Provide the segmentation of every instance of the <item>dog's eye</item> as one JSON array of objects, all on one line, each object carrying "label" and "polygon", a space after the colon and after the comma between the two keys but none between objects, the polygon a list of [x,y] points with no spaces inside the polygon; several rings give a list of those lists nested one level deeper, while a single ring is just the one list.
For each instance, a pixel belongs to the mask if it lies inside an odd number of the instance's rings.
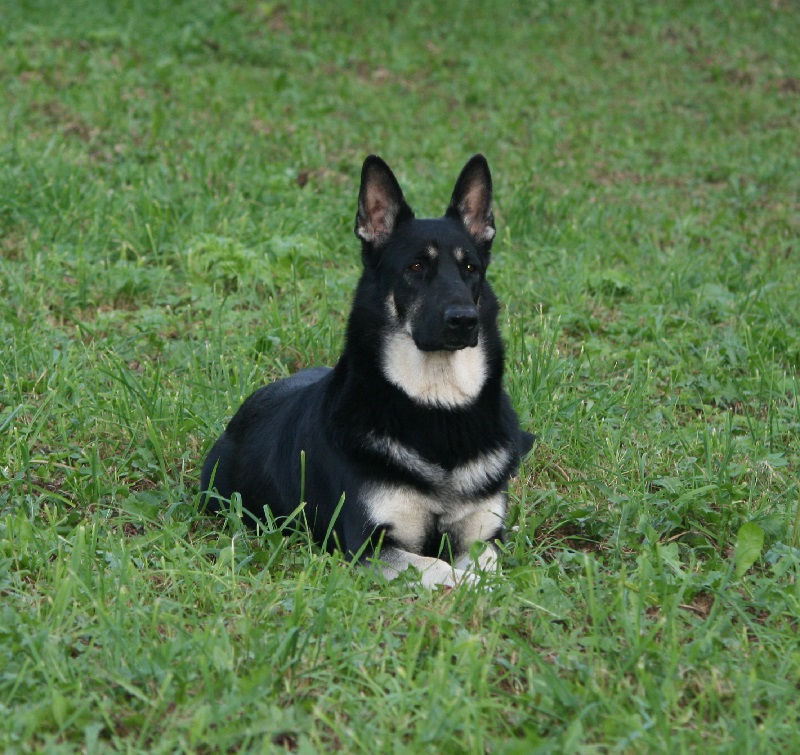
[{"label": "dog's eye", "polygon": [[469,273],[472,273],[477,271],[477,267],[475,264],[471,263],[467,263],[464,267],[465,271]]},{"label": "dog's eye", "polygon": [[407,269],[409,272],[416,273],[421,272],[423,268],[423,264],[418,261],[409,265]]}]

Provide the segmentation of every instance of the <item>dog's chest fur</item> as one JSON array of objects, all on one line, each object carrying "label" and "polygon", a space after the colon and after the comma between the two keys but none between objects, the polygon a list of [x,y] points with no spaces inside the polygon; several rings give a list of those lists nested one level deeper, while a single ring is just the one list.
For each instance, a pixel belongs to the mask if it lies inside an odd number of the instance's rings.
[{"label": "dog's chest fur", "polygon": [[423,457],[418,451],[390,437],[373,432],[368,435],[367,442],[373,451],[418,481],[417,485],[382,482],[372,483],[365,491],[364,500],[371,520],[379,527],[388,531],[393,539],[407,548],[424,553],[428,550],[441,548],[441,536],[447,535],[453,548],[460,550],[465,544],[494,537],[500,532],[506,509],[504,486],[514,454],[512,449],[504,447],[481,453],[469,460],[448,469]]},{"label": "dog's chest fur", "polygon": [[395,543],[408,550],[426,555],[441,555],[437,553],[425,553],[429,544],[435,549],[441,548],[441,535],[447,535],[450,540],[450,545],[455,553],[463,552],[465,546],[478,540],[489,540],[501,532],[506,510],[505,494],[501,492],[484,498],[470,500],[466,499],[444,498],[434,494],[427,494],[411,486],[374,483],[367,488],[365,498],[370,518],[388,532]]},{"label": "dog's chest fur", "polygon": [[498,481],[505,479],[513,454],[511,449],[503,447],[482,453],[466,462],[448,469],[423,457],[418,451],[390,437],[372,431],[367,437],[367,442],[373,451],[410,474],[424,484],[441,503],[431,505],[436,513],[443,513],[448,505],[442,502],[450,500],[457,502],[481,497],[484,492],[494,487]]}]

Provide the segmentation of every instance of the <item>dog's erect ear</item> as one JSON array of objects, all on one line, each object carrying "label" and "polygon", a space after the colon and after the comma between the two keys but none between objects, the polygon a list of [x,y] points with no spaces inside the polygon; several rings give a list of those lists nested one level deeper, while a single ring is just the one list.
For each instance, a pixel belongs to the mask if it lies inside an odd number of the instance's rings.
[{"label": "dog's erect ear", "polygon": [[495,229],[492,208],[492,182],[488,163],[483,155],[477,154],[467,162],[457,180],[446,216],[460,219],[477,246],[489,246],[495,235]]},{"label": "dog's erect ear", "polygon": [[358,207],[354,232],[361,240],[374,246],[380,247],[386,243],[399,222],[414,218],[413,212],[404,199],[402,191],[394,175],[388,165],[376,155],[369,155],[362,166],[361,182],[358,200]]}]

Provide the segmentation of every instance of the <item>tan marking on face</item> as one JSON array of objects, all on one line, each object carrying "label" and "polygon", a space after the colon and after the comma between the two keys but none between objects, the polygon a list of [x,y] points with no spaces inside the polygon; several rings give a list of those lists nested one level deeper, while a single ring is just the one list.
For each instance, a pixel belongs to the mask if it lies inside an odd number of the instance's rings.
[{"label": "tan marking on face", "polygon": [[397,322],[399,318],[398,312],[394,295],[394,292],[390,292],[386,300],[386,307],[389,317],[392,322]]}]

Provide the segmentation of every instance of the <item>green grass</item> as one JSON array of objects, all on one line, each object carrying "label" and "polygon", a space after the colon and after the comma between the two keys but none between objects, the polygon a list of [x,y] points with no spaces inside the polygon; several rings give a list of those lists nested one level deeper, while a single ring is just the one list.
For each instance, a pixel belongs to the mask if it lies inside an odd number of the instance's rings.
[{"label": "green grass", "polygon": [[[792,2],[632,2],[304,3],[23,2],[0,0],[0,749],[6,752],[223,751],[502,753],[563,752],[793,752],[800,749],[800,505],[800,147],[800,12]],[[494,174],[498,234],[490,275],[505,306],[501,319],[508,346],[507,384],[522,420],[539,438],[512,487],[509,540],[492,590],[424,591],[402,580],[386,585],[295,535],[248,531],[236,516],[214,521],[198,512],[197,487],[201,458],[243,398],[267,380],[336,359],[360,262],[352,227],[360,163],[372,151],[390,161],[418,215],[440,214],[463,161],[476,150],[487,154]]]}]

